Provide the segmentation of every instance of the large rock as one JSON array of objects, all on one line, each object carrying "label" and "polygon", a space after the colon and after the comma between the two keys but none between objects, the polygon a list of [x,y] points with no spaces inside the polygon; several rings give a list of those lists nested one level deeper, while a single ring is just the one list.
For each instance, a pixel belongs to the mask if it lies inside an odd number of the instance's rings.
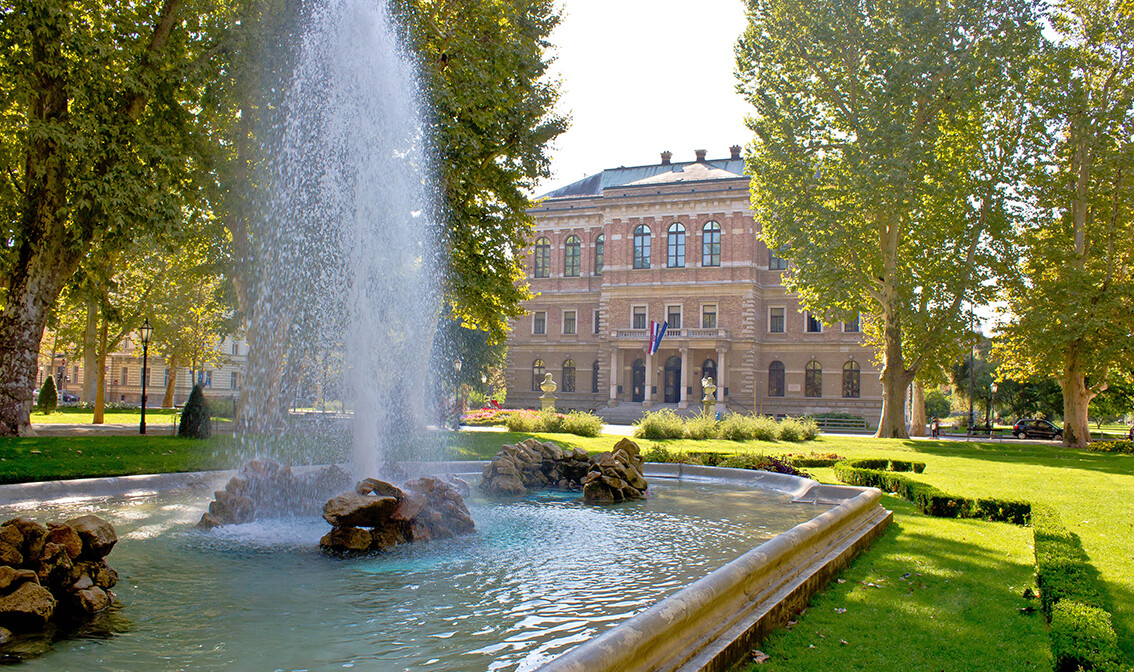
[{"label": "large rock", "polygon": [[593,462],[589,454],[581,449],[566,450],[550,442],[541,442],[532,438],[516,444],[503,446],[483,470],[480,490],[490,495],[507,497],[524,495],[530,490],[551,487],[563,489],[579,489]]},{"label": "large rock", "polygon": [[117,541],[117,536],[112,525],[99,517],[91,515],[86,515],[66,521],[66,525],[70,526],[77,533],[83,544],[83,548],[81,556],[85,559],[99,559],[109,554]]},{"label": "large rock", "polygon": [[45,627],[54,613],[57,601],[50,591],[36,582],[23,582],[14,591],[0,597],[0,626],[18,632],[34,631]]},{"label": "large rock", "polygon": [[607,504],[647,497],[648,484],[642,473],[643,462],[638,445],[628,438],[622,438],[614,447],[611,452],[604,452],[597,456],[589,472],[584,479],[583,491],[585,502],[595,504]]},{"label": "large rock", "polygon": [[2,526],[11,529],[0,534],[0,538],[20,539],[16,547],[25,561],[39,556],[42,551],[48,531],[46,527],[30,519],[17,518],[8,521]]},{"label": "large rock", "polygon": [[39,583],[38,576],[35,571],[28,569],[17,569],[10,566],[0,566],[0,594],[5,594],[13,591],[22,583],[28,582]]},{"label": "large rock", "polygon": [[323,518],[333,526],[356,527],[375,527],[384,524],[398,508],[398,499],[394,497],[363,495],[359,495],[355,493],[348,493],[331,498],[323,507]]},{"label": "large rock", "polygon": [[70,559],[73,560],[77,559],[83,550],[83,544],[82,540],[76,531],[70,526],[66,524],[53,523],[49,523],[47,527],[49,531],[46,537],[46,543],[55,543],[64,547]]},{"label": "large rock", "polygon": [[87,588],[76,591],[75,596],[80,609],[90,616],[106,609],[111,603],[111,599],[108,593],[98,586],[92,586]]},{"label": "large rock", "polygon": [[354,527],[335,527],[320,539],[320,547],[333,549],[339,551],[364,552],[369,550],[372,540],[370,531]]},{"label": "large rock", "polygon": [[242,466],[237,475],[229,480],[222,491],[214,492],[214,499],[198,524],[199,528],[208,529],[225,525],[249,522],[258,518],[316,515],[328,498],[350,486],[352,479],[344,470],[336,465],[307,471],[297,475],[292,469],[273,460],[251,460]]}]

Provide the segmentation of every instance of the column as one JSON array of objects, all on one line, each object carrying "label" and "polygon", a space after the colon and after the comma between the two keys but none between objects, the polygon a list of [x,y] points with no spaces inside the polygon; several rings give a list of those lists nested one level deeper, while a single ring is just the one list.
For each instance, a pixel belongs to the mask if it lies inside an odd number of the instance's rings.
[{"label": "column", "polygon": [[617,347],[611,351],[609,380],[610,384],[609,393],[610,402],[611,407],[617,405],[618,395],[617,396],[619,375],[621,374],[620,358],[619,356],[620,352]]},{"label": "column", "polygon": [[716,396],[718,403],[723,403],[725,399],[724,393],[727,382],[727,366],[725,361],[725,357],[727,353],[727,347],[719,346],[716,348],[718,367],[718,376]]},{"label": "column", "polygon": [[647,351],[645,361],[645,373],[644,396],[643,408],[649,408],[652,403],[652,388],[654,379],[653,364],[653,355]]},{"label": "column", "polygon": [[680,347],[681,359],[681,366],[680,389],[678,397],[679,401],[678,408],[686,408],[688,405],[687,393],[688,387],[688,347]]}]

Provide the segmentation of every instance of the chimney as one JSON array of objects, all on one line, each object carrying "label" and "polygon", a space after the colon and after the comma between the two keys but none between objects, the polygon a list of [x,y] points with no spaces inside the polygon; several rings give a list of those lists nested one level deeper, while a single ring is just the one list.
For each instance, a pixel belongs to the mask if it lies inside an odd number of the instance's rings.
[{"label": "chimney", "polygon": [[660,157],[661,155],[661,165],[671,165],[672,152],[668,151],[662,151]]},{"label": "chimney", "polygon": [[695,152],[696,158],[696,162],[700,163],[704,163],[706,160],[706,156],[707,150],[701,149],[696,149]]},{"label": "chimney", "polygon": [[731,154],[730,159],[741,159],[741,147],[738,145],[734,145],[729,148]]}]

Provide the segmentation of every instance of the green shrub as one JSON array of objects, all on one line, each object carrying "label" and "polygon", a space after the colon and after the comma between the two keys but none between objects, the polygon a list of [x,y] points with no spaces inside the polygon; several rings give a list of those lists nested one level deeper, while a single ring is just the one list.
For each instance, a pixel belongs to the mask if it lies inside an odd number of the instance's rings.
[{"label": "green shrub", "polygon": [[603,421],[600,417],[586,412],[572,411],[565,416],[562,421],[562,431],[564,432],[586,437],[595,437],[599,436],[602,430]]},{"label": "green shrub", "polygon": [[755,438],[755,432],[756,422],[754,417],[747,415],[734,413],[730,413],[723,418],[719,425],[719,438],[737,441],[746,441]]},{"label": "green shrub", "polygon": [[788,417],[779,422],[779,439],[784,441],[795,442],[800,442],[804,440],[805,434],[804,426],[798,420]]},{"label": "green shrub", "polygon": [[813,440],[818,436],[820,429],[817,421],[813,418],[801,418],[799,421],[803,431],[803,440],[808,441]]},{"label": "green shrub", "polygon": [[45,380],[40,390],[37,401],[37,406],[40,411],[49,415],[57,409],[58,399],[57,391],[53,376],[49,375]]},{"label": "green shrub", "polygon": [[655,412],[647,412],[635,425],[634,437],[646,439],[678,439],[684,437],[685,428],[682,419],[670,410],[665,409]]},{"label": "green shrub", "polygon": [[717,466],[728,468],[736,468],[758,470],[789,474],[798,476],[807,477],[806,473],[801,471],[788,462],[781,459],[761,454],[751,453],[736,453],[721,460]]},{"label": "green shrub", "polygon": [[779,425],[774,418],[767,416],[756,416],[753,420],[753,430],[755,439],[763,441],[774,441],[778,440],[780,431]]},{"label": "green shrub", "polygon": [[685,420],[685,437],[691,439],[698,440],[719,438],[719,429],[718,422],[714,417],[703,412]]},{"label": "green shrub", "polygon": [[1134,454],[1134,441],[1124,440],[1110,440],[1106,441],[1096,441],[1088,444],[1087,450],[1097,452],[1121,453],[1126,454]]},{"label": "green shrub", "polygon": [[1110,613],[1105,610],[1065,599],[1054,607],[1050,631],[1056,672],[1073,672],[1077,670],[1091,670],[1104,669],[1118,663],[1121,655],[1117,645],[1117,636],[1113,628]]},{"label": "green shrub", "polygon": [[195,385],[183,410],[178,430],[178,436],[199,439],[208,439],[211,435],[211,411],[208,403],[204,396],[201,384]]},{"label": "green shrub", "polygon": [[674,462],[674,452],[662,446],[653,445],[643,453],[643,458],[645,462],[664,463],[669,463]]},{"label": "green shrub", "polygon": [[526,410],[519,410],[508,415],[505,421],[507,429],[512,432],[533,433],[538,432],[539,421],[539,417],[534,411]]},{"label": "green shrub", "polygon": [[563,421],[563,416],[559,414],[552,408],[539,410],[537,425],[537,431],[552,433],[557,433],[562,431]]}]

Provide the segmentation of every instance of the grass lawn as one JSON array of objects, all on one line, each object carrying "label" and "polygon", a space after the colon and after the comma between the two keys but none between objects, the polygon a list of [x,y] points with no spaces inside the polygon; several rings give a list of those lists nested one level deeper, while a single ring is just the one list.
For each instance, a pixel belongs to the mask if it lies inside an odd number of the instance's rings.
[{"label": "grass lawn", "polygon": [[[93,410],[73,408],[60,408],[49,414],[38,411],[31,412],[31,424],[90,424],[93,418]],[[140,419],[140,410],[109,410],[104,413],[105,423],[114,424],[138,423]],[[147,408],[147,422],[170,424],[175,411],[172,409],[161,409]]]},{"label": "grass lawn", "polygon": [[[1022,590],[1034,582],[1030,528],[976,521],[937,519],[921,515],[909,504],[887,496],[885,504],[895,512],[895,525],[844,573],[845,584],[834,584],[819,596],[791,630],[774,635],[762,648],[773,657],[760,669],[787,670],[935,669],[996,670],[1051,669],[1046,629],[1041,615],[1020,615]],[[1067,528],[1079,535],[1092,564],[1100,571],[1111,605],[1120,644],[1129,660],[1134,660],[1134,478],[1134,456],[1066,450],[1054,443],[917,441],[879,440],[863,437],[822,437],[811,443],[704,441],[638,441],[644,451],[656,445],[672,450],[734,452],[744,450],[774,454],[836,453],[844,457],[883,457],[926,462],[925,473],[907,475],[959,495],[1025,499],[1055,507]],[[0,482],[229,468],[240,463],[239,440],[224,436],[203,442],[157,436],[0,439]],[[265,454],[296,464],[346,458],[346,443],[332,445],[329,455],[314,437],[264,443]],[[450,436],[452,456],[458,459],[486,459],[502,445],[527,438],[525,433],[463,432]],[[588,438],[565,434],[537,434],[537,438],[592,451],[608,450],[621,436]],[[808,469],[820,481],[835,482],[831,469]]]}]

